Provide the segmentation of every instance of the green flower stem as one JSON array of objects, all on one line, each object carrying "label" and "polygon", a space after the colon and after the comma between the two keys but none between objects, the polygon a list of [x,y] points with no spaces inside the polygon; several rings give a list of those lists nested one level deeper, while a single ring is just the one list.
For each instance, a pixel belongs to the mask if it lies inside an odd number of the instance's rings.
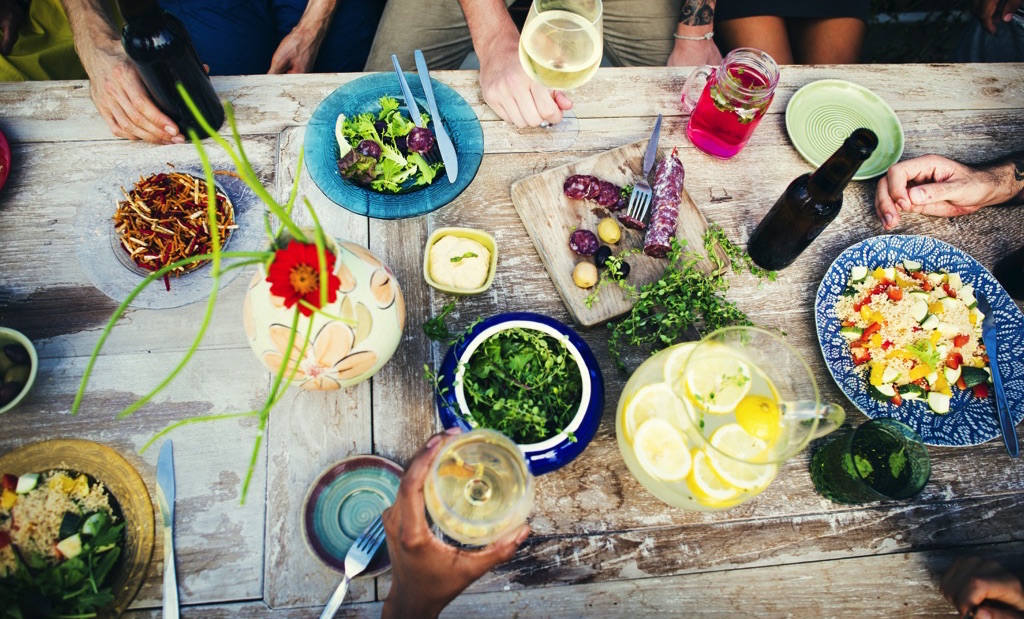
[{"label": "green flower stem", "polygon": [[[327,271],[325,243],[322,228],[310,201],[306,198],[304,202],[314,222],[315,229],[314,240],[317,250],[320,300],[320,307],[325,307],[328,302],[328,292],[329,274]],[[340,261],[340,255],[336,258]]]},{"label": "green flower stem", "polygon": [[261,411],[254,410],[249,412],[198,416],[172,423],[156,434],[141,447],[140,453],[144,452],[158,440],[178,428],[195,423],[210,421],[257,416]]}]

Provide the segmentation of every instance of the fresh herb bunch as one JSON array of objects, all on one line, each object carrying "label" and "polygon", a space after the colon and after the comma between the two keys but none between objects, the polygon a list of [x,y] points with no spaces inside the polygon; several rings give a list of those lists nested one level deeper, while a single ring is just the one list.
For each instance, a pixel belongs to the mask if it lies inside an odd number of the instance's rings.
[{"label": "fresh herb bunch", "polygon": [[683,340],[694,329],[702,335],[723,327],[733,325],[752,325],[746,314],[724,296],[729,286],[724,274],[726,264],[712,251],[716,242],[730,257],[731,264],[746,264],[741,250],[726,239],[720,228],[714,225],[703,237],[704,245],[717,268],[710,274],[704,272],[698,265],[706,256],[702,253],[685,251],[685,243],[673,238],[664,271],[659,279],[638,288],[620,281],[620,285],[634,303],[632,309],[621,321],[610,324],[609,355],[621,370],[627,369],[621,359],[623,346],[627,345],[661,349]]},{"label": "fresh herb bunch", "polygon": [[445,322],[446,317],[453,311],[456,306],[457,300],[452,300],[444,306],[438,315],[425,321],[422,325],[422,329],[429,339],[435,341],[446,341],[451,339],[451,334]]},{"label": "fresh herb bunch", "polygon": [[746,251],[728,239],[721,227],[717,224],[712,224],[703,237],[704,248],[709,258],[715,265],[719,272],[724,271],[726,264],[719,256],[715,250],[716,244],[727,257],[733,271],[739,273],[746,271],[762,280],[775,281],[777,277],[777,272],[764,269],[756,264]]},{"label": "fresh herb bunch", "polygon": [[532,329],[514,328],[499,332],[486,339],[468,360],[462,381],[468,408],[477,426],[500,431],[519,444],[535,443],[554,436],[569,424],[579,407],[582,396],[582,378],[578,366],[564,342],[544,333]]},{"label": "fresh herb bunch", "polygon": [[100,518],[95,534],[83,541],[81,554],[53,565],[37,564],[31,556],[24,559],[16,552],[17,567],[15,572],[0,581],[0,618],[25,619],[35,617],[68,617],[83,618],[94,617],[114,601],[115,596],[106,580],[120,557],[124,526],[123,522],[115,525],[110,518]]}]

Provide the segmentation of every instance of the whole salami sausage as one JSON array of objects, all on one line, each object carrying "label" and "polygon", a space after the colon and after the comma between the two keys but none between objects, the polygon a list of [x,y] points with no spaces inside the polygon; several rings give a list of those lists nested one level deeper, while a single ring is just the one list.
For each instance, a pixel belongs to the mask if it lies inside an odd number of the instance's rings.
[{"label": "whole salami sausage", "polygon": [[683,166],[674,147],[671,154],[660,161],[656,169],[653,190],[652,210],[644,241],[643,252],[649,256],[661,258],[666,256],[670,248],[670,242],[675,235],[682,189],[685,175]]}]

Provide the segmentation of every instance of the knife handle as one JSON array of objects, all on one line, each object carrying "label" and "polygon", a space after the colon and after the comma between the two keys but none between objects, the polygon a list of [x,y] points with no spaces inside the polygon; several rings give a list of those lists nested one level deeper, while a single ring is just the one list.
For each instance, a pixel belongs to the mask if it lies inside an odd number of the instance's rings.
[{"label": "knife handle", "polygon": [[173,529],[169,526],[164,526],[164,561],[163,584],[163,619],[170,619],[179,617],[179,606],[173,540]]},{"label": "knife handle", "polygon": [[1000,423],[1006,449],[1011,457],[1019,457],[1019,448],[1015,426],[1013,422],[1011,410],[1009,407],[997,361],[993,355],[990,360],[997,411],[997,415]]}]

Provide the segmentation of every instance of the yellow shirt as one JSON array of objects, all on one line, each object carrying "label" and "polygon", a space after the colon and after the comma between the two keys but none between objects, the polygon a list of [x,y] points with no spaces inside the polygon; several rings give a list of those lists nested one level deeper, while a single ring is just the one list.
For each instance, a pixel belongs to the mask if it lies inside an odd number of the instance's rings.
[{"label": "yellow shirt", "polygon": [[31,0],[29,13],[21,24],[18,38],[10,55],[0,57],[0,81],[14,81],[60,79],[87,79],[86,74],[74,49],[71,30],[60,0]]}]

